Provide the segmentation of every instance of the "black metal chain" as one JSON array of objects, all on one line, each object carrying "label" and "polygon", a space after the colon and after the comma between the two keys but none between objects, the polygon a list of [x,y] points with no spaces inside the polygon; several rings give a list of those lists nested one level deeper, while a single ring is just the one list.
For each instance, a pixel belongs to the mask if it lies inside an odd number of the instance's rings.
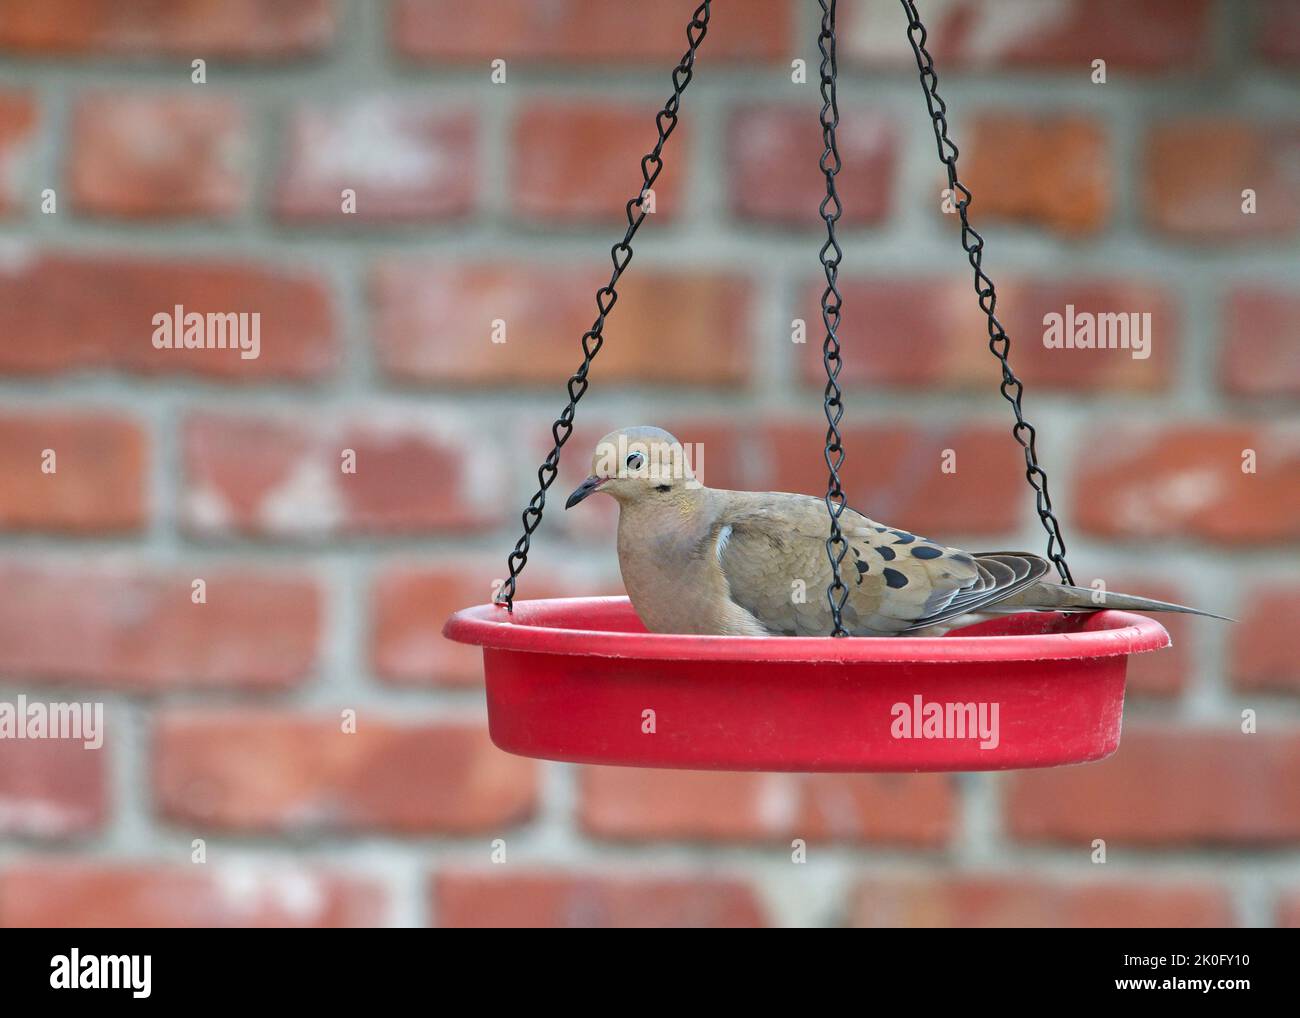
[{"label": "black metal chain", "polygon": [[845,412],[838,378],[842,365],[838,335],[842,298],[836,282],[843,252],[836,238],[835,225],[843,211],[834,180],[842,165],[835,134],[839,121],[836,87],[837,71],[835,26],[836,0],[820,0],[823,13],[818,43],[821,54],[821,93],[823,101],[820,117],[825,148],[819,163],[826,179],[826,194],[818,208],[827,228],[827,240],[818,252],[828,282],[821,299],[822,317],[826,334],[823,343],[823,360],[827,378],[824,394],[824,410],[828,425],[824,454],[829,476],[825,501],[830,517],[830,534],[825,544],[833,578],[826,593],[833,620],[832,637],[843,637],[849,635],[842,622],[842,611],[849,592],[841,576],[841,566],[849,548],[838,523],[847,503],[839,473],[845,457],[839,426]]},{"label": "black metal chain", "polygon": [[974,272],[974,283],[980,306],[986,315],[990,349],[1000,362],[1002,371],[1001,394],[1012,406],[1016,421],[1012,433],[1025,452],[1026,478],[1036,494],[1037,513],[1048,536],[1047,554],[1064,582],[1074,584],[1065,556],[1066,549],[1059,522],[1053,512],[1046,472],[1039,466],[1036,450],[1036,431],[1024,415],[1021,403],[1024,387],[1009,365],[1010,339],[995,313],[996,295],[993,282],[982,269],[984,239],[971,227],[968,215],[972,194],[960,181],[957,174],[958,149],[948,136],[947,108],[937,91],[938,81],[932,58],[925,45],[928,34],[920,19],[914,0],[900,0],[909,21],[908,35],[916,60],[931,119],[940,158],[947,169],[948,183],[960,216],[962,245]]},{"label": "black metal chain", "polygon": [[523,532],[508,560],[509,576],[496,597],[496,604],[503,604],[512,612],[518,577],[526,565],[532,534],[541,523],[547,491],[557,477],[561,450],[571,435],[577,404],[589,386],[587,377],[593,360],[603,344],[606,317],[617,302],[616,285],[633,256],[631,242],[648,213],[641,204],[663,168],[661,151],[677,124],[682,95],[693,76],[696,52],[707,32],[712,0],[704,0],[694,11],[686,30],[688,48],[672,73],[673,93],[656,117],[658,139],[653,149],[641,161],[643,184],[638,194],[626,203],[625,212],[628,224],[624,237],[611,248],[613,271],[607,284],[596,292],[598,315],[592,327],[582,336],[583,361],[567,383],[569,402],[552,426],[554,446],[538,469],[539,488],[522,513]]}]

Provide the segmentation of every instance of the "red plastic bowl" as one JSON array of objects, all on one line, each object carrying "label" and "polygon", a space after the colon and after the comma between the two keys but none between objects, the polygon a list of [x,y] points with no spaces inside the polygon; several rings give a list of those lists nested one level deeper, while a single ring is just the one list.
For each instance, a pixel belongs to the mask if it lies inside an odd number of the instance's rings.
[{"label": "red plastic bowl", "polygon": [[[483,605],[459,611],[443,627],[448,639],[483,646],[490,734],[496,746],[514,754],[565,761],[652,767],[781,771],[860,771],[982,770],[1048,766],[1102,759],[1119,744],[1127,655],[1170,646],[1168,632],[1152,618],[1112,610],[1091,614],[1027,613],[994,620],[942,638],[766,638],[647,634],[626,597],[558,599],[516,602],[513,617],[500,606]],[[973,737],[957,723],[973,715],[950,705],[984,704],[985,733],[990,733],[996,704],[997,739]],[[917,728],[901,709],[923,717],[931,704],[940,705],[949,727]],[[653,711],[654,733],[643,732],[647,711]]]}]

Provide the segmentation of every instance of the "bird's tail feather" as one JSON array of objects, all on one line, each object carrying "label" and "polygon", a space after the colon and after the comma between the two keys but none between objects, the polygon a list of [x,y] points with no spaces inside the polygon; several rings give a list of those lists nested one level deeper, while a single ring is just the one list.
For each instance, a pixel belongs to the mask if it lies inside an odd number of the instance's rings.
[{"label": "bird's tail feather", "polygon": [[1040,581],[1003,604],[1034,610],[1103,610],[1108,609],[1145,612],[1168,612],[1197,615],[1227,621],[1237,621],[1226,616],[1173,603],[1132,595]]}]

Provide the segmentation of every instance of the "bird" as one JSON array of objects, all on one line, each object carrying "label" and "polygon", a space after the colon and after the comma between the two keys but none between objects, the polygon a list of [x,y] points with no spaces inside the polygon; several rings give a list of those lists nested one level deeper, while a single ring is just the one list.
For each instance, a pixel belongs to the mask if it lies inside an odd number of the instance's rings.
[{"label": "bird", "polygon": [[[634,609],[648,632],[732,636],[830,636],[834,617],[825,593],[833,578],[826,545],[830,527],[828,506],[823,498],[794,493],[734,491],[704,487],[694,476],[681,443],[661,427],[635,426],[612,431],[597,443],[589,475],[565,501],[567,511],[598,492],[618,502],[617,552],[624,586]],[[1094,612],[1104,608],[1183,613],[1232,620],[1182,605],[1054,582],[1046,577],[1052,566],[1043,556],[1024,552],[967,552],[876,521],[846,506],[838,522],[847,546],[840,570],[848,594],[841,611],[843,629],[852,637],[935,636],[1000,615],[1034,611]]]}]

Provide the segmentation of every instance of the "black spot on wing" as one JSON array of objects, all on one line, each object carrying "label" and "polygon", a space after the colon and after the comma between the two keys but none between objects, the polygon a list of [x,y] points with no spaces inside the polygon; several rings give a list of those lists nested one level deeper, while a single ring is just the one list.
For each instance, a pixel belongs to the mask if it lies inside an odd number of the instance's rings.
[{"label": "black spot on wing", "polygon": [[893,549],[887,546],[880,546],[875,549],[885,561],[891,561],[895,559],[896,555]]},{"label": "black spot on wing", "polygon": [[915,558],[928,560],[940,557],[943,553],[941,549],[927,545],[921,545],[912,549],[911,553]]},{"label": "black spot on wing", "polygon": [[907,577],[902,573],[892,568],[886,567],[883,574],[888,587],[896,589],[901,588],[907,585],[908,581]]},{"label": "black spot on wing", "polygon": [[888,531],[895,536],[897,544],[908,544],[916,540],[916,536],[910,533],[892,529]]}]

